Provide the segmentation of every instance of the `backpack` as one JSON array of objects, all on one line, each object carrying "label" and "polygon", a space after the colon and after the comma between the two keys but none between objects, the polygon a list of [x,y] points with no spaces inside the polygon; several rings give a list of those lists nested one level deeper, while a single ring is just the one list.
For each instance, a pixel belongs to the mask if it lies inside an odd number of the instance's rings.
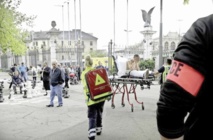
[{"label": "backpack", "polygon": [[108,97],[112,95],[112,90],[107,74],[106,70],[104,68],[100,68],[98,69],[92,70],[86,73],[85,76],[86,83],[88,87],[89,91],[89,98],[94,101],[97,101],[104,98]]}]

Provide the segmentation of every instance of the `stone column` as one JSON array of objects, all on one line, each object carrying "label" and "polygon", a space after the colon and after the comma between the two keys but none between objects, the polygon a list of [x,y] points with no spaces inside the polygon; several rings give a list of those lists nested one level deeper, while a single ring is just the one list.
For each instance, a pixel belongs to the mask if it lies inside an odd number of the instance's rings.
[{"label": "stone column", "polygon": [[154,33],[155,35],[156,31],[154,31],[153,32],[152,27],[144,27],[144,30],[139,33],[142,33],[144,37],[143,42],[144,46],[143,44],[144,48],[143,59],[146,60],[146,59],[150,59],[152,58],[151,54],[152,48],[151,49],[152,37]]},{"label": "stone column", "polygon": [[50,40],[49,46],[50,48],[50,60],[47,62],[49,62],[49,66],[51,66],[51,63],[52,61],[57,59],[56,54],[56,45],[58,40],[58,36],[60,33],[60,31],[55,28],[56,24],[56,22],[54,21],[51,22],[52,28],[48,33]]}]

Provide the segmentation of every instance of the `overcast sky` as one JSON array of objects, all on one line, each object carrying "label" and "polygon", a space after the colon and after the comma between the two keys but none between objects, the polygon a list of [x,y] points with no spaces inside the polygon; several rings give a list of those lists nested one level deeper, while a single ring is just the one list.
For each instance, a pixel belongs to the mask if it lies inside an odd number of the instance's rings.
[{"label": "overcast sky", "polygon": [[[110,39],[114,39],[113,16],[113,0],[81,0],[81,13],[82,31],[89,33],[93,33],[94,36],[98,38],[98,48],[105,48],[110,40]],[[166,35],[170,31],[175,31],[179,32],[184,33],[197,18],[205,16],[212,14],[213,10],[213,5],[212,0],[190,0],[189,5],[183,5],[183,0],[163,0],[163,34]],[[34,23],[34,28],[29,30],[40,31],[40,30],[45,31],[51,29],[51,21],[55,20],[57,24],[56,28],[63,29],[62,22],[62,6],[55,6],[64,4],[64,29],[68,31],[68,12],[67,5],[64,0],[22,0],[20,10],[28,15],[37,15],[37,18]],[[160,0],[128,0],[128,29],[132,31],[129,34],[129,45],[133,44],[138,43],[143,39],[143,35],[139,32],[143,30],[144,23],[142,18],[142,14],[141,9],[148,11],[155,6],[155,8],[152,13],[151,23],[153,30],[157,31],[153,37],[159,37],[160,13]],[[127,41],[127,33],[123,30],[127,29],[127,0],[115,0],[115,41],[117,45],[122,46],[126,45]],[[70,8],[69,12],[70,22],[70,29],[75,29],[74,14],[74,0],[70,0],[69,3]],[[76,0],[76,28],[79,29],[80,28],[79,19],[79,0]]]}]

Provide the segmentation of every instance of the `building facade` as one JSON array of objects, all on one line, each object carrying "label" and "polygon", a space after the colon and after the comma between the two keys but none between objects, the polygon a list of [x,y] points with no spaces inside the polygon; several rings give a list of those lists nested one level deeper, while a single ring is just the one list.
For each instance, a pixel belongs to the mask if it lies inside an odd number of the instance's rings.
[{"label": "building facade", "polygon": [[52,59],[57,59],[58,62],[64,65],[78,65],[82,66],[83,64],[82,60],[83,60],[86,54],[90,53],[90,51],[97,50],[97,42],[98,38],[94,36],[93,35],[82,31],[78,29],[69,31],[61,31],[57,29],[53,26],[49,31],[46,31],[30,32],[30,34],[26,39],[26,48],[27,48],[26,52],[24,56],[13,55],[13,53],[9,51],[5,54],[1,53],[0,60],[0,65],[1,69],[8,69],[15,63],[20,65],[22,61],[23,62],[28,66],[36,66],[44,64],[42,63],[47,61],[50,65]]},{"label": "building facade", "polygon": [[[139,54],[141,59],[143,60],[147,60],[143,58],[146,58],[151,59],[155,61],[155,67],[156,71],[160,66],[159,65],[159,39],[158,37],[156,38],[149,38],[149,41],[144,40],[145,38],[140,42],[136,44],[132,45],[131,44],[128,48],[116,50],[114,53],[116,55],[124,56],[130,59],[131,58],[133,58],[134,54]],[[167,58],[172,58],[173,53],[176,48],[182,37],[176,32],[169,32],[167,35],[163,36],[162,41],[163,45],[162,54],[163,60],[163,62],[164,64]],[[148,47],[149,52],[145,51],[147,49],[147,45],[149,48]],[[148,42],[148,46],[147,44]]]}]

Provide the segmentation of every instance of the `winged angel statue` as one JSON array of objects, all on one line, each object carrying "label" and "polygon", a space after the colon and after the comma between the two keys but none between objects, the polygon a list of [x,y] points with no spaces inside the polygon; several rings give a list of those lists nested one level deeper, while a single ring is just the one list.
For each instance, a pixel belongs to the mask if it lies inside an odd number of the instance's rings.
[{"label": "winged angel statue", "polygon": [[141,10],[142,12],[142,16],[144,23],[145,21],[144,27],[151,27],[151,17],[152,11],[153,11],[155,7],[152,7],[148,12],[148,14],[145,10]]}]

